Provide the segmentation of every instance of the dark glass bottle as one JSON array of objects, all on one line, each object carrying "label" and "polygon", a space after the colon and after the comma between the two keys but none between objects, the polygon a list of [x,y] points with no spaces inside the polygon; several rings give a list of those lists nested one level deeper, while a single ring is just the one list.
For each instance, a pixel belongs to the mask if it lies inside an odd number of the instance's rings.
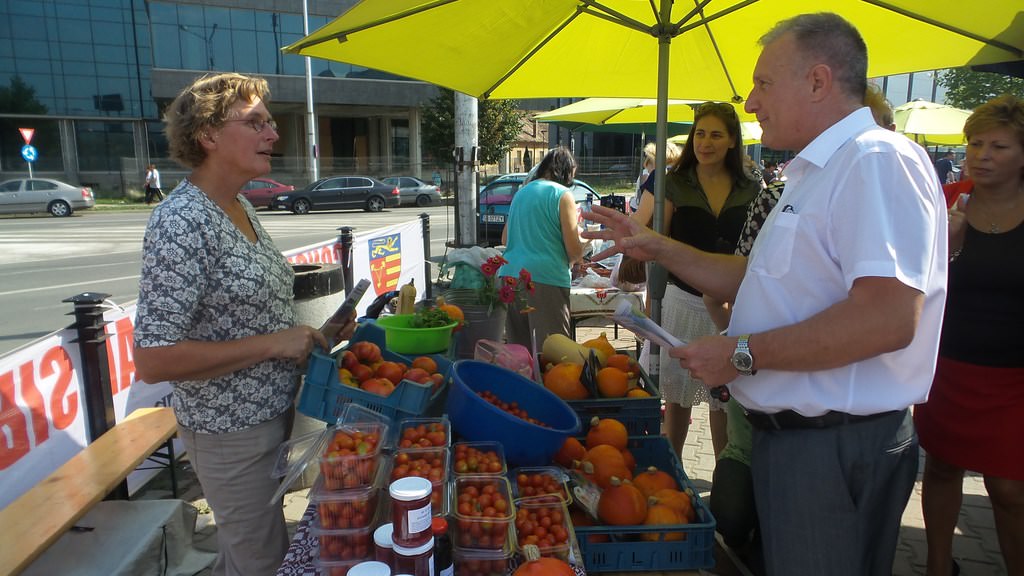
[{"label": "dark glass bottle", "polygon": [[448,523],[444,517],[436,517],[432,519],[432,529],[435,541],[434,558],[434,576],[454,576],[454,569],[451,540],[448,532]]}]

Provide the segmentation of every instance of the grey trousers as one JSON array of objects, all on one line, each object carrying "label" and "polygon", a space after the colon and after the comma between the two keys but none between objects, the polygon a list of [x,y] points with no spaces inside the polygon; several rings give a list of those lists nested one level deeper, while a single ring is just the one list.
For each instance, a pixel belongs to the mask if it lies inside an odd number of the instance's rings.
[{"label": "grey trousers", "polygon": [[826,429],[768,431],[755,428],[753,432],[752,471],[757,509],[763,541],[766,571],[769,576],[827,575],[832,576],[891,576],[901,518],[916,478],[919,448],[909,409],[885,417]]},{"label": "grey trousers", "polygon": [[179,425],[178,431],[214,516],[217,526],[218,554],[212,572],[217,576],[273,576],[281,564],[289,544],[283,509],[280,503],[268,504],[280,482],[271,475],[280,444],[285,440],[290,429],[292,414],[288,411],[272,420],[244,430],[218,434],[197,433]]},{"label": "grey trousers", "polygon": [[531,350],[531,331],[536,333],[538,351],[548,335],[557,333],[570,337],[570,289],[539,283],[535,283],[535,292],[527,298],[528,304],[536,309],[531,312],[522,315],[514,304],[509,306],[506,316],[506,339],[508,343],[520,344]]}]

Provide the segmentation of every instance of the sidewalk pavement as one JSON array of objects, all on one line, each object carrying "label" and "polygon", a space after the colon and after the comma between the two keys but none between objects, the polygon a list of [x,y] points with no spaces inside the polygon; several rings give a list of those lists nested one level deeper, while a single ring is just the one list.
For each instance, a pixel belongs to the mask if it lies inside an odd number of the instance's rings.
[{"label": "sidewalk pavement", "polygon": [[[969,473],[965,478],[963,503],[954,539],[954,557],[960,565],[962,576],[1003,576],[1007,574],[999,549],[991,507],[981,475]],[[892,576],[924,576],[927,551],[921,505],[921,475],[924,465],[923,453],[920,460],[918,479],[904,514]],[[709,497],[715,461],[708,422],[707,404],[693,408],[692,423],[682,458],[684,469],[704,499]],[[205,550],[216,550],[216,525],[193,474],[186,469],[181,482],[180,497],[196,506],[200,512],[196,530],[196,547]],[[635,349],[635,342],[630,331],[620,328],[618,339],[613,339],[613,327],[606,319],[588,319],[579,324],[576,339],[581,342],[605,332],[618,350],[631,351]],[[308,488],[286,494],[284,508],[290,532],[294,532],[308,504]],[[719,565],[712,571],[688,572],[684,574],[701,574],[723,576],[748,576],[745,567],[733,561],[731,555],[720,551],[716,556]],[[168,497],[160,490],[154,490],[152,497]],[[646,572],[651,576],[669,574],[662,572]],[[198,574],[205,576],[210,573],[208,569]]]}]

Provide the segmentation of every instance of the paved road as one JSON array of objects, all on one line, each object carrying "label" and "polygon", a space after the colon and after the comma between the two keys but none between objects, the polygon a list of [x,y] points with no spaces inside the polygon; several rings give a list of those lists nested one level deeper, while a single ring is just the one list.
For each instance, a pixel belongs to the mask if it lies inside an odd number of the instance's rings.
[{"label": "paved road", "polygon": [[[142,240],[150,210],[107,212],[95,210],[77,213],[72,218],[34,217],[0,218],[0,355],[68,325],[71,308],[63,299],[87,291],[108,293],[112,301],[121,304],[136,300]],[[353,226],[360,232],[418,218],[419,213],[426,212],[431,216],[431,255],[443,255],[445,241],[454,237],[455,224],[453,208],[440,206],[423,209],[413,208],[394,209],[375,214],[353,211],[317,213],[301,216],[280,212],[258,212],[260,220],[282,251],[323,241],[336,236],[338,226]]]}]

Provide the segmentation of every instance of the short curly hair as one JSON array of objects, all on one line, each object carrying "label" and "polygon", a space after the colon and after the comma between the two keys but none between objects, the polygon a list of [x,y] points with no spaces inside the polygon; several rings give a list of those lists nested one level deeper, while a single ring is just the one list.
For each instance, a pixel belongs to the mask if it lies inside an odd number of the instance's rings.
[{"label": "short curly hair", "polygon": [[166,109],[163,117],[171,158],[187,168],[196,168],[205,161],[206,153],[198,139],[204,131],[221,126],[228,117],[230,109],[239,101],[251,102],[257,99],[267,102],[270,92],[267,82],[263,78],[232,73],[201,76],[182,91]]},{"label": "short curly hair", "polygon": [[964,129],[965,136],[969,141],[972,136],[986,132],[993,129],[1006,127],[1012,129],[1022,146],[1024,146],[1024,100],[1009,94],[1003,94],[977,107],[965,122]]}]

